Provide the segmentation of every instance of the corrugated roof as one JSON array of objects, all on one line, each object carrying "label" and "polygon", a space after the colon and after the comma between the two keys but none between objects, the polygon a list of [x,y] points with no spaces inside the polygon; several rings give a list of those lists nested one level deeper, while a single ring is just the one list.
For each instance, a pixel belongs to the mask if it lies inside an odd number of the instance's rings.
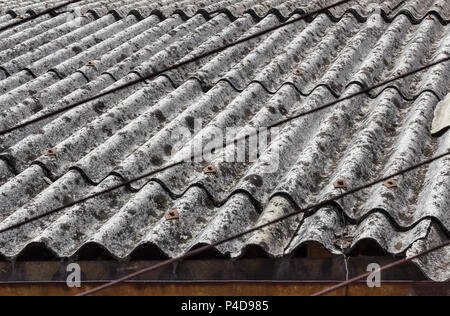
[{"label": "corrugated roof", "polygon": [[[354,4],[287,27],[141,84],[0,138],[0,229],[175,161],[190,149],[189,144],[175,152],[172,135],[181,127],[194,132],[194,119],[202,119],[204,126],[194,137],[208,137],[218,129],[238,126],[240,136],[253,127],[263,127],[295,114],[358,91],[362,88],[449,56],[450,49],[449,6],[445,1],[374,1],[369,5]],[[77,257],[86,247],[94,245],[106,249],[116,259],[130,259],[139,250],[151,257],[154,249],[168,257],[178,256],[199,245],[210,243],[293,211],[295,206],[302,207],[342,192],[332,185],[337,179],[345,179],[350,188],[390,174],[445,151],[450,147],[450,133],[432,137],[430,132],[436,106],[449,92],[450,63],[445,63],[366,96],[355,98],[332,108],[286,124],[272,139],[269,149],[254,163],[227,163],[216,157],[207,162],[185,164],[157,175],[152,179],[98,198],[0,236],[0,254],[12,260],[34,245],[41,245],[59,257]],[[298,17],[305,10],[322,5],[324,1],[289,1],[273,0],[257,5],[257,1],[215,1],[177,2],[119,1],[118,6],[140,14],[107,13],[101,2],[85,1],[90,9],[83,17],[69,12],[42,17],[0,34],[0,129],[6,128],[164,68],[180,61],[280,23],[280,19]],[[397,179],[397,189],[379,185],[315,212],[312,216],[295,218],[218,248],[218,253],[238,258],[254,247],[276,257],[294,254],[305,244],[317,242],[336,255],[350,252],[369,240],[391,255],[414,254],[448,239],[450,223],[450,161],[448,157]],[[450,250],[445,249],[416,262],[430,279],[441,281],[450,280]],[[42,6],[33,2],[16,8],[17,0],[0,5],[4,13],[10,9],[19,14]],[[266,173],[274,152],[272,148],[280,151],[279,168],[275,173]],[[180,220],[166,221],[165,213],[178,209]],[[217,169],[216,174],[204,174],[203,168],[212,163]],[[43,154],[48,148],[56,148],[56,156]],[[2,24],[13,21],[11,15],[0,18]],[[229,11],[205,13],[228,7]]]}]

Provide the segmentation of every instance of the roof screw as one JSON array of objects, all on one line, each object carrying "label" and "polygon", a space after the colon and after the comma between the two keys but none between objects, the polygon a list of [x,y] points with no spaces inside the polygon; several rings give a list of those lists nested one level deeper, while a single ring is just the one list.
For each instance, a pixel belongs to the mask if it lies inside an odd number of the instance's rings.
[{"label": "roof screw", "polygon": [[180,218],[180,216],[178,210],[170,210],[172,211],[168,211],[165,215],[166,220],[176,220]]},{"label": "roof screw", "polygon": [[300,76],[304,73],[300,70],[298,70],[293,73],[297,76]]},{"label": "roof screw", "polygon": [[335,182],[334,183],[334,187],[337,189],[341,189],[339,188],[346,189],[347,187],[347,181],[344,179],[340,179]]},{"label": "roof screw", "polygon": [[95,63],[92,61],[91,61],[85,66],[91,67],[95,67]]},{"label": "roof screw", "polygon": [[210,165],[208,166],[204,169],[204,173],[207,174],[212,174],[217,173],[217,170],[215,166],[214,165]]},{"label": "roof screw", "polygon": [[56,148],[51,148],[47,150],[44,154],[46,156],[55,156],[57,155],[57,151]]},{"label": "roof screw", "polygon": [[384,186],[388,188],[394,188],[398,187],[398,184],[396,180],[394,179],[390,179],[384,182]]}]

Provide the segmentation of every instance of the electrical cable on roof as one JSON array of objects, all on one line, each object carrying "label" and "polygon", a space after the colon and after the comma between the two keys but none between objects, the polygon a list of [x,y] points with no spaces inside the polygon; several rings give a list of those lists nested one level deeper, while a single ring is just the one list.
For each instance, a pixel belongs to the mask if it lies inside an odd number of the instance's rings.
[{"label": "electrical cable on roof", "polygon": [[127,83],[101,93],[97,95],[75,103],[71,105],[62,108],[53,112],[48,113],[34,119],[30,120],[8,129],[0,131],[0,135],[4,135],[33,124],[62,113],[97,99],[114,93],[127,88],[154,78],[164,73],[195,62],[199,60],[223,51],[227,49],[246,42],[253,39],[257,38],[289,25],[308,18],[318,14],[326,12],[331,9],[354,0],[344,0],[331,5],[303,15],[300,17],[262,31],[210,51],[171,66],[159,71],[153,73],[145,77],[134,80]]},{"label": "electrical cable on roof", "polygon": [[[85,197],[79,200],[68,203],[63,206],[37,216],[30,218],[25,221],[0,230],[0,234],[51,215],[62,211],[63,210],[85,202],[92,199],[139,181],[150,177],[154,175],[175,167],[181,165],[186,162],[186,158],[182,160],[178,161],[161,168],[114,186],[110,188]],[[286,119],[266,127],[269,129],[280,126],[291,121],[325,109],[371,91],[371,90],[376,89],[388,83],[391,83],[432,67],[450,60],[450,58],[447,58],[412,71],[406,74],[394,78],[365,89],[341,99],[339,99],[312,110],[307,111]],[[259,134],[259,130],[256,133],[248,134],[233,140],[223,145],[223,150],[224,149],[240,141]],[[193,155],[189,158],[193,161],[197,158],[202,158],[195,155]],[[391,180],[392,176],[383,181]],[[430,163],[438,159],[433,159]],[[448,153],[443,156],[446,156],[450,153]],[[414,170],[417,166],[413,168]]]},{"label": "electrical cable on roof", "polygon": [[[242,237],[254,232],[273,225],[292,217],[303,213],[307,214],[324,207],[345,197],[384,182],[395,177],[402,175],[450,155],[450,149],[448,149],[446,153],[427,160],[391,175],[353,189],[317,204],[309,206],[303,209],[296,207],[296,211],[259,226],[209,245],[204,246],[196,250],[191,251],[180,257],[167,260],[161,263],[148,267],[106,284],[80,294],[79,296],[85,296],[93,294],[141,275],[186,259],[200,254],[213,249],[220,245]],[[447,246],[450,242],[433,249],[429,250],[418,256],[412,257],[411,260]],[[402,260],[400,264],[405,262]],[[342,285],[346,286],[347,284]]]},{"label": "electrical cable on roof", "polygon": [[[450,246],[450,240],[440,245],[420,253],[414,256],[397,261],[393,263],[380,268],[379,270],[376,270],[375,273],[382,272],[387,270],[409,262],[441,249]],[[359,276],[347,281],[341,283],[337,285],[312,295],[313,297],[322,296],[331,293],[339,289],[350,285],[358,281],[365,279],[370,276],[373,272],[369,272]]]},{"label": "electrical cable on roof", "polygon": [[20,20],[4,26],[0,28],[0,32],[2,32],[14,27],[18,26],[22,24],[30,21],[47,14],[51,14],[53,12],[66,6],[80,2],[85,0],[71,0],[51,8],[45,10],[34,15],[24,18]]}]

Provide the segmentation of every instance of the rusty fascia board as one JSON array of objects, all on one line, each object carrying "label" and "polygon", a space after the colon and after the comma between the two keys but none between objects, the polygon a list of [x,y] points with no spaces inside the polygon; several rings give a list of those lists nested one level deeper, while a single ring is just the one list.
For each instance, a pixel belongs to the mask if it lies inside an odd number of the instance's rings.
[{"label": "rusty fascia board", "polygon": [[[205,296],[224,296],[228,297],[249,296],[307,296],[335,285],[336,282],[247,282],[185,283],[138,283],[123,283],[96,294],[103,296],[176,296],[180,297]],[[363,282],[359,282],[330,294],[330,296],[450,296],[448,284],[432,282],[385,282],[378,288],[370,288]],[[83,284],[81,288],[69,288],[65,284],[45,283],[35,284],[6,284],[0,285],[0,296],[64,296],[75,295],[100,285],[102,283],[92,284]]]},{"label": "rusty fascia board", "polygon": [[[276,282],[298,282],[343,281],[346,277],[346,271],[343,258],[337,257],[335,258],[311,259],[304,258],[280,259],[253,259],[231,260],[224,259],[210,260],[189,260],[148,273],[131,281],[140,283],[145,282],[149,283],[162,282],[238,282],[253,281]],[[71,262],[49,261],[51,262],[0,262],[0,284],[27,282],[65,282],[68,274],[67,267]],[[83,282],[101,282],[113,280],[143,268],[159,263],[160,261],[121,262],[113,261],[87,261],[85,262],[77,262],[81,268]],[[411,263],[396,269],[389,270],[382,274],[382,279],[386,281],[427,281],[416,265]],[[351,277],[356,276],[367,272],[367,267],[374,262],[382,266],[394,262],[395,258],[385,257],[357,257],[349,259],[348,266]]]}]

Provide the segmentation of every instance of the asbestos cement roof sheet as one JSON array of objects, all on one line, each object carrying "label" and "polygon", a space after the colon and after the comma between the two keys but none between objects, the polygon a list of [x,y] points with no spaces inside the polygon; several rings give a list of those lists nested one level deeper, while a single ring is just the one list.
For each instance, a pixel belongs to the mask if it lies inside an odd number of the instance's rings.
[{"label": "asbestos cement roof sheet", "polygon": [[[82,198],[190,155],[190,142],[176,142],[173,137],[181,128],[198,139],[208,139],[219,130],[234,127],[238,136],[358,91],[363,88],[450,56],[449,2],[445,1],[391,1],[354,1],[348,5],[287,26],[279,30],[64,113],[0,137],[0,229]],[[133,259],[138,253],[148,259],[179,256],[200,245],[208,244],[344,192],[333,185],[338,179],[346,179],[348,190],[442,153],[450,148],[450,133],[430,134],[436,108],[449,92],[450,63],[443,63],[426,71],[283,126],[271,136],[270,146],[253,161],[228,163],[217,153],[207,161],[184,164],[142,181],[0,235],[0,255],[13,261],[35,245],[59,258],[76,258],[88,247],[99,247],[118,260]],[[0,129],[8,128],[198,55],[320,7],[329,1],[229,1],[86,1],[0,33]],[[450,225],[450,161],[448,157],[395,179],[398,185],[392,189],[380,184],[308,214],[293,218],[217,248],[217,255],[238,258],[255,248],[274,258],[296,254],[303,246],[317,242],[334,255],[350,254],[367,241],[393,256],[410,256],[448,240]],[[446,248],[415,261],[428,278],[438,281],[450,280],[450,250]],[[26,14],[34,14],[46,6],[40,1],[0,1],[0,25],[6,25]],[[167,221],[166,212],[177,209],[180,218]],[[204,167],[213,164],[218,172],[205,175]],[[46,150],[55,148],[57,155],[46,155]]]}]

